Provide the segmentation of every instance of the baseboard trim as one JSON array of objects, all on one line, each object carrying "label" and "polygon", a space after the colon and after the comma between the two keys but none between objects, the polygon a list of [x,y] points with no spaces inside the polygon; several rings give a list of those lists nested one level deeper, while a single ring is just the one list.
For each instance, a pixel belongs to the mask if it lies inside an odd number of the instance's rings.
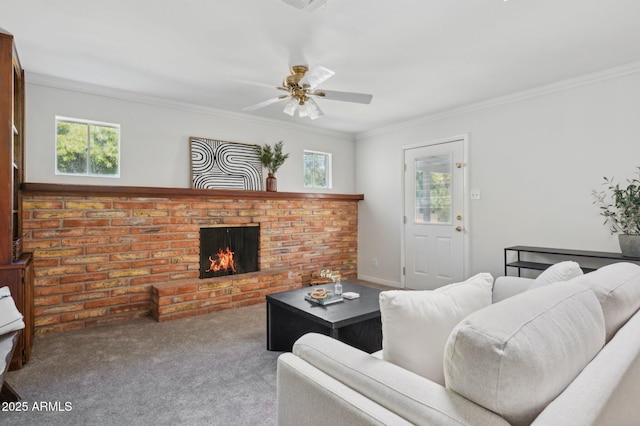
[{"label": "baseboard trim", "polygon": [[380,279],[376,277],[359,274],[358,275],[358,279],[371,282],[377,284],[393,287],[395,287],[399,289],[402,288],[401,283],[394,281]]}]

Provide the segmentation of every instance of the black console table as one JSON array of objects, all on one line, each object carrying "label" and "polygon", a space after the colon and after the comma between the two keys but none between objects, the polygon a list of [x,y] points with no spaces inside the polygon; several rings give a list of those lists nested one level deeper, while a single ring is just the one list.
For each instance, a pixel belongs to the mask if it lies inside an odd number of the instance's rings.
[{"label": "black console table", "polygon": [[[572,260],[580,264],[581,269],[586,273],[597,269],[597,267],[583,266],[585,259],[596,259],[598,263],[605,264],[620,262],[630,262],[640,264],[640,258],[626,257],[619,253],[587,251],[579,250],[550,248],[526,246],[512,246],[504,249],[505,275],[508,275],[509,268],[516,268],[520,277],[522,269],[543,271],[553,264],[554,257],[557,261],[566,260]],[[527,259],[527,254],[531,254],[540,255],[550,260],[549,262],[531,261]],[[516,252],[516,261],[509,260],[509,253]]]}]

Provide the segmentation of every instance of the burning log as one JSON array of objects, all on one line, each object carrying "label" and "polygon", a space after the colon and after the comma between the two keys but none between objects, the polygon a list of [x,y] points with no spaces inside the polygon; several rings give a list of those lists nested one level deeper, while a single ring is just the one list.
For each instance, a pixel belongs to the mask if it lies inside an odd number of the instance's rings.
[{"label": "burning log", "polygon": [[229,247],[226,247],[225,250],[219,249],[215,259],[209,256],[209,260],[211,263],[210,268],[205,272],[215,272],[229,270],[236,272],[234,258],[233,256],[235,252],[230,251]]}]

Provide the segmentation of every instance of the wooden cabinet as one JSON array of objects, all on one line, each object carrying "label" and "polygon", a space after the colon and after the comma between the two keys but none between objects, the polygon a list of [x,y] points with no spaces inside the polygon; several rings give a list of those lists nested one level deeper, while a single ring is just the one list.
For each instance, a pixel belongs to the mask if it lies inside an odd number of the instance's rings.
[{"label": "wooden cabinet", "polygon": [[8,265],[0,265],[0,282],[2,286],[8,286],[18,309],[24,316],[25,328],[20,334],[18,338],[18,343],[11,362],[11,370],[21,368],[23,364],[29,361],[32,343],[34,335],[33,298],[32,289],[33,277],[32,256],[29,254],[23,254],[20,259]]},{"label": "wooden cabinet", "polygon": [[22,230],[22,201],[20,187],[24,179],[24,133],[25,129],[24,76],[15,46],[13,36],[0,32],[0,287],[8,286],[19,310],[23,314],[26,327],[20,334],[11,364],[12,368],[20,368],[29,358],[34,327],[33,314],[33,286],[32,257],[30,253],[23,253],[22,246],[23,237]]}]

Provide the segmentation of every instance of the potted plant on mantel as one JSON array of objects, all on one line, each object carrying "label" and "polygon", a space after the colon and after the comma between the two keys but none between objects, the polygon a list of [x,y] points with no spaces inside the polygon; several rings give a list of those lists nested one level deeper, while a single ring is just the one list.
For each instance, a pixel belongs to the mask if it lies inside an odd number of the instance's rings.
[{"label": "potted plant on mantel", "polygon": [[261,163],[264,167],[268,169],[268,176],[266,179],[266,191],[275,192],[277,191],[277,181],[275,174],[280,167],[284,164],[285,160],[289,157],[289,153],[285,154],[282,153],[283,145],[283,141],[280,141],[275,144],[273,149],[268,143],[261,147],[256,145],[256,147]]},{"label": "potted plant on mantel", "polygon": [[[592,193],[596,199],[593,203],[600,206],[601,211],[601,215],[605,217],[605,224],[610,224],[610,230],[612,234],[619,233],[618,237],[621,250],[623,256],[640,258],[640,181],[638,178],[628,179],[626,188],[621,188],[619,184],[614,184],[613,179],[609,179],[605,177],[603,185],[607,185],[607,191],[598,192],[594,190]],[[638,167],[638,176],[640,179],[640,167]]]}]

